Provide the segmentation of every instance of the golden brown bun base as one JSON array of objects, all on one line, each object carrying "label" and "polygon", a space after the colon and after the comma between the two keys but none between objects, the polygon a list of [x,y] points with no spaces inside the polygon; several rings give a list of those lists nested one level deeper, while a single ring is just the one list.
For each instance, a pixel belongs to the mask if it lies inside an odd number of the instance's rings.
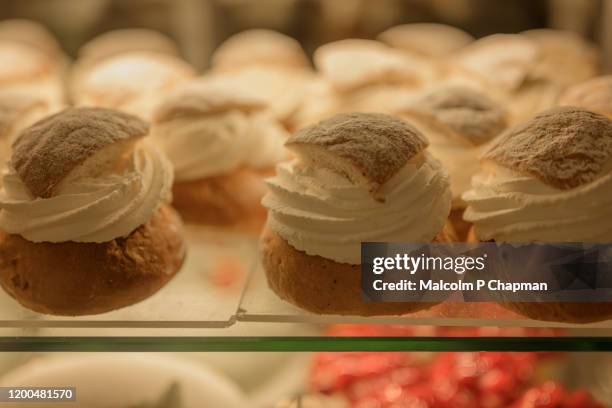
[{"label": "golden brown bun base", "polygon": [[[355,315],[360,316],[400,315],[414,312],[432,307],[435,303],[415,302],[366,302],[362,297],[360,265],[352,265],[338,262],[318,256],[312,256],[294,248],[285,240],[267,227],[263,233],[261,241],[262,261],[270,288],[281,298],[301,308],[314,313],[321,314]],[[452,242],[454,235],[451,224],[447,223],[443,231],[439,233],[433,242]]]},{"label": "golden brown bun base", "polygon": [[185,254],[181,219],[170,207],[163,205],[148,223],[140,227],[125,238],[120,238],[104,243],[34,243],[26,240],[19,235],[0,232],[0,283],[5,290],[25,307],[40,313],[72,316],[98,314],[134,304],[147,298],[159,290],[175,275],[182,265]]},{"label": "golden brown bun base", "polygon": [[[528,318],[536,320],[566,323],[590,323],[608,320],[612,319],[612,302],[500,302],[499,304],[505,308]],[[469,231],[468,242],[479,242],[473,228]]]},{"label": "golden brown bun base", "polygon": [[173,205],[179,212],[186,222],[215,226],[230,227],[242,227],[248,230],[260,231],[265,223],[267,213],[261,202],[266,190],[263,178],[274,173],[270,171],[260,171],[252,169],[243,168],[226,175],[217,176],[193,181],[175,183],[173,187]]}]

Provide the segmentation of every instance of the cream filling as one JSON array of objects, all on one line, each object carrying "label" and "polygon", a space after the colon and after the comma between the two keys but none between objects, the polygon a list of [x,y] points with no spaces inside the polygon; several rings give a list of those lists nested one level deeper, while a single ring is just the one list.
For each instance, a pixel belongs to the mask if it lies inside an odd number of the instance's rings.
[{"label": "cream filling", "polygon": [[603,243],[612,241],[612,174],[608,173],[592,182],[570,190],[561,190],[547,185],[533,177],[523,176],[503,167],[490,164],[486,169],[474,176],[471,190],[462,195],[468,206],[463,218],[475,224],[477,236],[481,240],[495,240],[501,242],[592,242]]},{"label": "cream filling", "polygon": [[287,156],[283,144],[287,136],[286,131],[275,121],[265,114],[249,116],[237,110],[221,115],[210,115],[198,119],[188,118],[179,118],[159,125],[154,128],[153,135],[155,141],[167,155],[174,165],[176,181],[190,181],[229,173],[242,166],[261,168],[272,167]]},{"label": "cream filling", "polygon": [[443,228],[451,208],[451,198],[448,177],[438,161],[427,153],[425,162],[419,167],[414,164],[408,164],[383,186],[384,203],[374,200],[364,186],[354,184],[346,178],[325,168],[313,168],[297,160],[277,165],[277,175],[267,181],[270,191],[263,199],[263,205],[269,209],[268,226],[294,247],[311,255],[316,255],[342,263],[360,264],[360,243],[368,241],[397,242],[430,242]]},{"label": "cream filling", "polygon": [[171,198],[172,172],[171,164],[167,160],[155,147],[142,143],[135,150],[129,166],[122,174],[108,174],[100,177],[77,179],[61,187],[55,196],[48,198],[32,198],[29,192],[14,170],[10,169],[4,172],[3,179],[4,185],[0,193],[0,228],[8,233],[17,234],[32,242],[65,242],[70,241],[100,243],[127,236],[140,226],[148,222],[163,202],[169,202]]}]

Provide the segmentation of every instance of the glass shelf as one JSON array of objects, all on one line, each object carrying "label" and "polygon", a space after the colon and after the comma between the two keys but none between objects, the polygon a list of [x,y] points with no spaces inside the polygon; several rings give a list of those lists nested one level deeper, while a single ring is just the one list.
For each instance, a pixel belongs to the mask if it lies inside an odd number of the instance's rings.
[{"label": "glass shelf", "polygon": [[274,294],[268,287],[263,269],[258,263],[249,279],[236,317],[238,321],[259,322],[279,322],[329,324],[345,323],[360,324],[402,324],[436,326],[463,326],[467,327],[480,326],[507,327],[562,328],[579,328],[583,329],[596,328],[612,328],[612,322],[608,321],[591,324],[581,325],[539,321],[526,319],[493,303],[468,303],[447,301],[426,310],[403,316],[361,317],[325,315],[317,315],[302,310],[284,301]]},{"label": "glass shelf", "polygon": [[[188,227],[189,254],[185,265],[174,280],[153,297],[136,305],[101,315],[70,318],[41,315],[22,308],[4,292],[0,292],[0,351],[228,351],[386,350],[612,350],[612,322],[583,325],[555,324],[524,319],[494,304],[445,302],[429,310],[405,316],[373,317],[369,318],[312,314],[301,310],[281,300],[268,288],[263,270],[257,261],[257,236],[236,232],[205,228]],[[401,325],[415,327],[414,333],[404,337],[326,337],[322,335],[326,327],[340,324],[367,325]],[[459,336],[454,332],[443,333],[435,329],[441,327],[507,327],[503,334],[483,331],[477,337],[466,330]],[[541,334],[549,337],[534,338],[513,332],[513,328],[542,328]],[[551,331],[559,327],[563,331]]]},{"label": "glass shelf", "polygon": [[231,326],[235,321],[236,312],[250,271],[257,258],[257,240],[254,236],[232,231],[195,227],[191,226],[186,228],[188,251],[185,264],[176,277],[156,294],[148,299],[135,305],[99,315],[76,317],[62,317],[37,314],[21,307],[5,293],[0,290],[0,327],[17,327],[130,328],[221,328]]}]

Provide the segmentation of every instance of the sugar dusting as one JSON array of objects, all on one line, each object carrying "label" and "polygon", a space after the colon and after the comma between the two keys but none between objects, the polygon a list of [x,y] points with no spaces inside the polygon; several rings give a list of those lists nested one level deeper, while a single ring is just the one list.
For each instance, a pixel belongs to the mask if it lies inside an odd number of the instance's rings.
[{"label": "sugar dusting", "polygon": [[482,145],[501,133],[507,125],[507,115],[505,110],[498,104],[485,95],[465,87],[451,86],[438,89],[419,99],[414,105],[414,109],[428,116],[444,125],[457,134],[465,138],[474,145]]},{"label": "sugar dusting", "polygon": [[77,167],[102,149],[115,143],[145,136],[148,132],[148,124],[131,115],[101,108],[71,108],[42,120],[25,130],[13,145],[13,152],[11,163],[20,178],[34,197],[48,198],[52,196],[54,188]]},{"label": "sugar dusting", "polygon": [[516,171],[535,177],[552,186],[564,190],[571,189],[595,180],[606,167],[612,157],[612,121],[604,116],[575,107],[560,107],[543,112],[530,121],[509,130],[497,139],[493,143],[483,155],[483,160],[491,160]]},{"label": "sugar dusting", "polygon": [[426,148],[428,143],[425,137],[415,128],[403,121],[384,114],[350,113],[335,116],[316,125],[301,130],[293,135],[287,142],[287,147],[291,148],[296,146],[303,145],[322,148],[326,151],[339,159],[347,161],[367,180],[371,183],[380,186],[390,179],[413,158]]}]

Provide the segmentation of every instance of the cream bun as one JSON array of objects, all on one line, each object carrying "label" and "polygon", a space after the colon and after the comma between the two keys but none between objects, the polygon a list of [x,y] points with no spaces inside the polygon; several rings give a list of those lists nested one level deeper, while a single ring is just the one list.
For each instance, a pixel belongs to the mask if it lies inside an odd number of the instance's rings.
[{"label": "cream bun", "polygon": [[360,243],[366,241],[396,241],[417,242],[450,241],[455,236],[448,219],[451,206],[451,194],[448,176],[439,162],[426,151],[427,141],[419,131],[401,120],[382,114],[351,113],[338,115],[309,128],[302,129],[290,137],[285,145],[297,156],[293,161],[278,164],[276,176],[267,180],[269,192],[262,201],[269,211],[267,225],[261,240],[261,255],[270,288],[281,298],[302,308],[318,314],[363,315],[397,315],[430,307],[430,303],[406,302],[372,303],[364,301],[361,295],[360,262]]},{"label": "cream bun", "polygon": [[164,96],[179,85],[189,80],[195,76],[195,72],[190,65],[177,57],[151,52],[140,51],[119,54],[104,59],[96,63],[84,72],[78,75],[71,89],[76,106],[99,107],[120,110],[137,116],[146,120],[150,120],[156,107]]},{"label": "cream bun", "polygon": [[435,70],[429,62],[410,56],[374,40],[349,39],[326,44],[315,50],[314,61],[316,67],[322,76],[334,89],[340,102],[339,111],[344,112],[370,112],[389,113],[397,100],[403,99],[429,84],[435,75]]},{"label": "cream bun", "polygon": [[69,85],[69,91],[72,99],[77,99],[77,94],[79,91],[79,85],[90,70],[103,60],[123,54],[130,53],[139,52],[154,54],[158,54],[178,58],[179,54],[178,46],[171,38],[160,32],[152,30],[140,28],[134,28],[130,29],[124,29],[112,30],[101,34],[95,37],[86,43],[78,50],[77,59],[70,72]]},{"label": "cream bun", "polygon": [[470,187],[471,178],[479,169],[479,157],[486,145],[507,127],[507,113],[502,106],[480,92],[465,87],[443,86],[432,90],[407,104],[396,113],[416,127],[426,136],[430,143],[429,150],[443,165],[449,173],[453,198],[453,211],[450,217],[461,238],[467,234],[470,226],[465,224],[462,217],[465,204],[461,197]]},{"label": "cream bun", "polygon": [[520,87],[527,77],[530,71],[536,64],[540,51],[534,42],[524,36],[516,34],[495,34],[479,39],[466,47],[452,57],[451,62],[463,68],[481,75],[491,83],[496,85],[508,92],[514,91]]},{"label": "cream bun", "polygon": [[517,123],[529,118],[538,112],[554,106],[561,89],[558,85],[540,80],[533,80],[530,76],[539,65],[541,54],[541,49],[535,41],[524,35],[516,34],[495,34],[478,40],[463,49],[450,59],[450,63],[459,68],[479,75],[489,83],[488,87],[493,87],[503,93],[504,101],[507,105],[512,123]]},{"label": "cream bun", "polygon": [[515,118],[514,123],[529,119],[542,111],[557,105],[557,100],[567,87],[584,81],[600,73],[600,54],[596,47],[575,33],[560,30],[546,29],[538,29],[521,33],[538,47],[538,57],[535,64],[529,71],[527,78],[513,98],[510,108]]},{"label": "cream bun", "polygon": [[301,106],[315,78],[310,62],[300,44],[295,40],[283,34],[274,31],[257,29],[241,32],[231,37],[221,44],[212,57],[212,71],[215,81],[226,80],[231,83],[237,88],[247,89],[255,94],[265,102],[270,113],[285,125],[289,130],[293,131],[297,125],[293,117],[295,113]]},{"label": "cream bun", "polygon": [[212,55],[212,66],[214,70],[223,71],[239,70],[252,65],[275,67],[281,66],[302,69],[311,67],[309,61],[299,42],[292,38],[276,31],[261,29],[254,29],[241,32],[230,37],[221,44]]},{"label": "cream bun", "polygon": [[78,52],[78,59],[81,61],[86,61],[90,62],[97,61],[120,54],[132,52],[149,52],[175,56],[179,55],[178,45],[172,39],[160,32],[153,30],[141,28],[131,28],[129,29],[121,29],[108,31],[95,37],[83,45]]},{"label": "cream bun", "polygon": [[607,75],[594,78],[568,88],[561,96],[559,100],[559,105],[564,106],[574,106],[579,107],[602,114],[612,119],[612,75]]},{"label": "cream bun", "polygon": [[29,45],[14,41],[0,38],[0,92],[7,93],[28,95],[43,99],[56,111],[63,107],[65,100],[63,78],[63,71],[56,59],[52,58],[46,53]]},{"label": "cream bun", "polygon": [[[603,243],[612,241],[612,121],[604,116],[575,107],[564,107],[548,110],[538,115],[532,120],[508,130],[493,142],[482,156],[482,169],[473,179],[471,190],[462,195],[468,206],[464,218],[474,224],[473,239],[481,241],[510,242],[536,242],[551,243],[580,242]],[[528,317],[541,320],[565,322],[591,322],[612,318],[612,303],[542,303],[516,302],[503,304]]]},{"label": "cream bun", "polygon": [[133,304],[152,295],[167,283],[181,267],[185,254],[181,221],[168,204],[171,198],[172,168],[164,155],[144,138],[149,133],[148,125],[136,117],[119,112],[97,108],[73,108],[45,118],[23,131],[14,143],[11,160],[3,175],[4,186],[0,192],[0,283],[5,291],[26,307],[41,313],[64,315],[80,315],[101,313]]},{"label": "cream bun", "polygon": [[410,24],[405,24],[392,27],[379,34],[378,40],[392,47],[414,55],[426,58],[441,59],[448,58],[449,55],[461,49],[474,41],[474,37],[466,32],[455,27],[443,24],[431,23],[414,23]]},{"label": "cream bun", "polygon": [[266,189],[262,177],[273,173],[275,164],[287,157],[283,144],[287,136],[283,126],[267,113],[265,103],[245,90],[236,89],[225,82],[209,82],[193,81],[181,87],[167,97],[158,108],[153,119],[153,130],[154,140],[167,155],[173,164],[175,171],[174,195],[173,204],[188,222],[222,226],[242,226],[260,228],[265,220],[266,213],[259,203]]},{"label": "cream bun", "polygon": [[574,34],[558,30],[543,29],[526,31],[520,34],[497,34],[483,38],[466,47],[450,60],[451,62],[464,69],[479,73],[492,85],[498,87],[505,92],[512,123],[520,123],[533,117],[538,113],[555,106],[560,95],[567,86],[583,81],[597,74],[599,70],[599,54],[596,47]]}]

